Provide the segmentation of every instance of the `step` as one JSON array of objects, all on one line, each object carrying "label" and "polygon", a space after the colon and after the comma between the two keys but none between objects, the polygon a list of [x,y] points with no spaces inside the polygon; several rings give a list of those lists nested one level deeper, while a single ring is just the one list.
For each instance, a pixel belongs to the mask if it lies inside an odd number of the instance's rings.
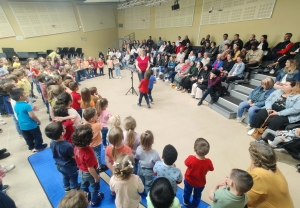
[{"label": "step", "polygon": [[230,93],[230,95],[241,100],[247,100],[248,96],[248,94],[238,90],[231,90]]},{"label": "step", "polygon": [[261,74],[254,74],[253,78],[257,80],[262,80],[266,78],[272,78],[275,82],[275,77],[269,75]]},{"label": "step", "polygon": [[251,79],[250,82],[250,84],[256,86],[256,87],[261,85],[261,80],[253,79]]},{"label": "step", "polygon": [[237,112],[239,103],[243,101],[237,99],[232,96],[223,96],[225,97],[220,97],[217,102],[218,103],[224,106],[232,111]]},{"label": "step", "polygon": [[235,118],[237,113],[234,111],[221,104],[217,102],[218,103],[210,104],[210,108],[227,118],[230,119]]},{"label": "step", "polygon": [[234,90],[238,90],[245,93],[249,95],[252,90],[253,92],[253,88],[254,89],[258,86],[256,86],[249,84],[244,84],[242,85],[235,85]]}]

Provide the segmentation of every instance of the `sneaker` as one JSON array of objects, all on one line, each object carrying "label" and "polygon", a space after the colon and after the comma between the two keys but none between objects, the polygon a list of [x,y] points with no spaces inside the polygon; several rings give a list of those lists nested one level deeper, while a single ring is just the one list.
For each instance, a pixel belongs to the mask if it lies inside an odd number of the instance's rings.
[{"label": "sneaker", "polygon": [[253,128],[247,132],[247,133],[250,137],[253,133],[255,129],[256,128]]},{"label": "sneaker", "polygon": [[171,86],[174,84],[172,83],[168,84]]},{"label": "sneaker", "polygon": [[0,150],[0,154],[2,154],[6,152],[7,150],[8,149],[4,148]]},{"label": "sneaker", "polygon": [[119,79],[119,77],[116,77],[116,79]]},{"label": "sneaker", "polygon": [[200,106],[204,103],[200,100],[197,105]]},{"label": "sneaker", "polygon": [[241,117],[237,117],[236,120],[237,123],[241,123],[242,122],[242,118]]},{"label": "sneaker", "polygon": [[152,99],[151,103],[154,104],[154,101]]},{"label": "sneaker", "polygon": [[9,188],[9,185],[3,185],[2,190],[2,192],[6,192]]},{"label": "sneaker", "polygon": [[68,188],[65,188],[65,193],[69,192],[71,190],[70,187],[66,187]]},{"label": "sneaker", "polygon": [[169,82],[169,80],[167,79],[165,79],[165,82]]},{"label": "sneaker", "polygon": [[159,76],[157,79],[158,80],[160,80]]},{"label": "sneaker", "polygon": [[136,104],[139,106],[141,106],[141,104],[139,103]]},{"label": "sneaker", "polygon": [[289,153],[288,152],[286,149],[282,148],[275,148],[274,151],[285,153]]},{"label": "sneaker", "polygon": [[48,144],[44,143],[46,144],[42,144],[42,147],[37,149],[37,148],[32,149],[33,154],[34,153],[39,152],[43,150],[47,147]]},{"label": "sneaker", "polygon": [[39,111],[38,107],[34,106],[33,109],[33,111]]},{"label": "sneaker", "polygon": [[3,159],[4,159],[10,156],[10,153],[6,152],[2,154],[0,154],[0,160]]},{"label": "sneaker", "polygon": [[151,107],[149,104],[148,106],[149,110]]},{"label": "sneaker", "polygon": [[113,191],[111,191],[111,196],[115,196],[117,194]]},{"label": "sneaker", "polygon": [[89,205],[93,207],[99,206],[99,205],[101,201],[104,197],[104,193],[100,192],[98,194],[98,198],[96,202],[94,202],[90,201]]},{"label": "sneaker", "polygon": [[252,128],[249,123],[246,127],[246,129],[250,130]]},{"label": "sneaker", "polygon": [[8,172],[15,168],[15,165],[11,165],[7,166],[2,166],[3,169],[6,174]]},{"label": "sneaker", "polygon": [[274,74],[275,72],[275,70],[273,69],[268,73],[270,74]]},{"label": "sneaker", "polygon": [[102,166],[98,167],[99,172],[104,172],[109,169],[108,168],[106,165],[105,165],[100,165]]},{"label": "sneaker", "polygon": [[269,69],[267,68],[265,68],[263,72],[264,73],[270,72],[269,71]]}]

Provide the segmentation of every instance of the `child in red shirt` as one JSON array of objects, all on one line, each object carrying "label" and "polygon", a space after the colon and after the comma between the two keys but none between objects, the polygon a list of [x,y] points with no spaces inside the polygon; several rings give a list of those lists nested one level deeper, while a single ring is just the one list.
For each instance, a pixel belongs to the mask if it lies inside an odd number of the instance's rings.
[{"label": "child in red shirt", "polygon": [[98,62],[97,63],[96,58],[94,58],[93,61],[94,66],[93,71],[94,69],[94,75],[97,76],[98,74],[97,75]]},{"label": "child in red shirt", "polygon": [[149,80],[151,75],[150,74],[150,70],[147,70],[145,74],[144,79],[142,79],[138,88],[139,88],[140,94],[139,100],[137,104],[139,106],[141,106],[142,99],[144,96],[148,107],[149,108],[151,108],[148,97],[148,90]]},{"label": "child in red shirt", "polygon": [[192,207],[198,207],[199,204],[201,199],[201,195],[206,183],[206,175],[208,171],[213,171],[214,169],[213,165],[210,159],[204,157],[208,154],[210,147],[209,143],[204,139],[202,138],[197,138],[194,144],[194,150],[196,153],[196,155],[191,155],[185,160],[185,164],[187,167],[187,169],[185,174],[184,187],[183,203],[186,207],[190,205],[190,198],[192,191],[194,194],[193,196]]},{"label": "child in red shirt", "polygon": [[81,96],[80,93],[76,92],[79,90],[78,84],[75,82],[71,82],[70,84],[69,82],[69,87],[72,92],[71,91],[72,101],[71,107],[76,110],[81,117],[82,118],[81,100]]},{"label": "child in red shirt", "polygon": [[[99,206],[100,202],[104,197],[104,193],[99,192],[100,186],[100,178],[98,170],[97,172],[98,163],[93,150],[89,145],[92,141],[93,135],[93,131],[90,125],[83,125],[76,128],[72,137],[73,144],[75,145],[74,152],[76,162],[79,169],[79,173],[81,180],[81,185],[80,189],[86,193],[91,198],[90,203],[91,207]],[[89,187],[91,188],[91,192],[89,192]]]},{"label": "child in red shirt", "polygon": [[99,58],[98,63],[98,65],[100,76],[103,75],[104,75],[104,70],[103,72],[104,66],[104,62],[102,58]]}]

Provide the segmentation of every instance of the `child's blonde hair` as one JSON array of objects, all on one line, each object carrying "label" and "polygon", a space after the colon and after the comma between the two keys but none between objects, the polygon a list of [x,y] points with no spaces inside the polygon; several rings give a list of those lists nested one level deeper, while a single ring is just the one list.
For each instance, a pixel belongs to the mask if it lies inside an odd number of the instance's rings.
[{"label": "child's blonde hair", "polygon": [[134,131],[136,127],[136,121],[133,117],[129,116],[124,119],[124,127],[127,132],[125,144],[131,148],[132,149],[134,145],[135,141],[134,134],[135,132]]},{"label": "child's blonde hair", "polygon": [[122,143],[123,139],[124,138],[122,129],[119,127],[113,127],[110,131],[108,137],[109,142],[113,145],[112,154],[113,159],[114,161],[116,160],[118,155],[116,150],[115,146],[120,145],[118,144]]},{"label": "child's blonde hair", "polygon": [[114,176],[118,178],[119,179],[124,180],[128,179],[133,172],[134,168],[134,159],[132,155],[126,154],[121,154],[117,159],[114,164],[114,173],[113,171]]},{"label": "child's blonde hair", "polygon": [[141,145],[144,151],[145,150],[149,150],[152,146],[154,142],[154,138],[153,133],[149,130],[145,131],[145,132],[141,134],[140,141]]},{"label": "child's blonde hair", "polygon": [[82,101],[85,107],[86,108],[90,107],[91,98],[91,94],[88,88],[83,88],[81,91],[81,95]]},{"label": "child's blonde hair", "polygon": [[64,92],[64,88],[59,85],[49,85],[51,86],[47,87],[47,91],[49,103],[51,103],[51,102],[55,97]]},{"label": "child's blonde hair", "polygon": [[117,116],[113,115],[108,119],[107,125],[108,123],[109,128],[118,127],[120,127],[121,123],[120,117],[118,114]]},{"label": "child's blonde hair", "polygon": [[106,105],[107,107],[108,103],[108,100],[105,98],[100,98],[102,99],[98,99],[95,105],[95,107],[97,111],[97,115],[100,116]]}]

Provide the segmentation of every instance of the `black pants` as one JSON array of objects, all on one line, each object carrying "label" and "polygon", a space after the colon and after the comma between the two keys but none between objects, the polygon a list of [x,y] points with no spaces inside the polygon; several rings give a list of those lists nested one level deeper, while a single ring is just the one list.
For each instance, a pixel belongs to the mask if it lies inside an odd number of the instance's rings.
[{"label": "black pants", "polygon": [[232,76],[230,77],[222,77],[222,81],[228,83],[232,82],[236,80],[241,80],[242,78],[236,76]]},{"label": "black pants", "polygon": [[141,104],[143,96],[144,97],[145,97],[146,102],[148,106],[150,105],[149,102],[148,95],[149,94],[140,92],[139,100],[139,104]]},{"label": "black pants", "polygon": [[111,78],[112,77],[113,79],[113,68],[108,68],[109,72],[109,78]]},{"label": "black pants", "polygon": [[211,97],[213,100],[215,97],[214,93],[218,91],[218,89],[214,86],[209,86],[206,90],[201,99],[201,101],[205,100],[205,99],[208,95],[209,93]]},{"label": "black pants", "polygon": [[152,94],[152,89],[149,88],[148,91],[148,96],[151,102],[153,101],[152,95],[151,92]]},{"label": "black pants", "polygon": [[190,90],[191,88],[191,83],[190,78],[185,78],[183,81],[182,85],[183,89]]},{"label": "black pants", "polygon": [[[270,116],[266,124],[268,128],[275,131],[279,130],[283,130],[290,124],[288,118],[288,116],[272,116],[271,118]],[[266,109],[262,109],[258,111],[253,120],[250,126],[254,128],[259,128],[263,123],[268,116],[268,113]]]},{"label": "black pants", "polygon": [[31,82],[31,90],[30,90],[32,98],[33,97],[35,97],[33,89],[33,82]]},{"label": "black pants", "polygon": [[104,74],[103,69],[104,68],[99,68],[100,72],[100,75],[103,75]]},{"label": "black pants", "polygon": [[254,67],[258,66],[258,63],[252,64],[248,64],[250,63],[246,64],[245,63],[245,67],[244,72],[246,72],[246,74],[244,78],[248,80],[249,80],[251,71],[250,67]]},{"label": "black pants", "polygon": [[92,69],[94,70],[94,74],[96,77],[97,73],[97,68]]}]

